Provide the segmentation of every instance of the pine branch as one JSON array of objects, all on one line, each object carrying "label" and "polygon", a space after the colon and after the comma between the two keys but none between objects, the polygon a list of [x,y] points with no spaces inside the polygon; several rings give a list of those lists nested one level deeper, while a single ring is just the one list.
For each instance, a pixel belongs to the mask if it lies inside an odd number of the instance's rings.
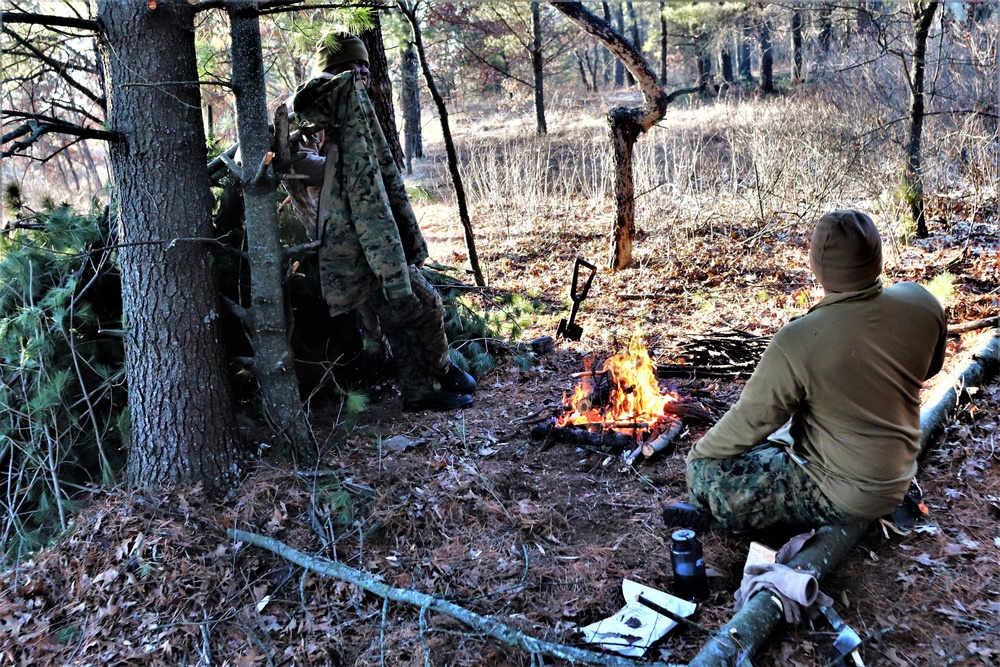
[{"label": "pine branch", "polygon": [[476,631],[528,652],[534,656],[548,656],[566,660],[575,664],[600,665],[612,667],[680,667],[664,663],[640,662],[626,658],[540,640],[510,627],[491,617],[483,616],[443,599],[412,590],[391,587],[367,573],[347,566],[342,563],[307,554],[270,537],[230,528],[227,533],[231,538],[266,549],[313,572],[350,583],[386,599],[418,606],[423,612],[432,611],[447,615],[460,621]]},{"label": "pine branch", "polygon": [[[11,37],[41,61],[50,66],[66,83],[80,92],[86,97],[102,108],[105,108],[105,102],[104,98],[97,95],[68,74],[68,65],[57,61],[49,56],[43,53],[29,42],[16,33],[5,27],[4,26],[3,32]],[[4,17],[6,20],[6,13]]]},{"label": "pine branch", "polygon": [[27,137],[22,140],[15,142],[10,148],[0,153],[1,157],[9,157],[14,155],[38,142],[44,136],[51,133],[71,135],[83,139],[96,139],[110,141],[117,141],[122,138],[120,133],[88,128],[52,119],[29,118],[26,122],[11,132],[3,135],[0,145],[5,144],[21,137]]},{"label": "pine branch", "polygon": [[15,23],[39,25],[47,27],[68,27],[96,32],[100,32],[100,24],[96,21],[71,17],[46,15],[37,13],[25,12],[2,12],[2,20],[4,24],[11,24]]}]

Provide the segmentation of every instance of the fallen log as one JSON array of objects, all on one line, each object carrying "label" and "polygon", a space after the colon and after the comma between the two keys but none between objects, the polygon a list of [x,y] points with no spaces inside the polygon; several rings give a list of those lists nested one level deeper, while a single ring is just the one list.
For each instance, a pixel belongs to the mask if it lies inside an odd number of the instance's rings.
[{"label": "fallen log", "polygon": [[921,411],[921,422],[920,459],[924,458],[933,444],[937,442],[944,430],[946,421],[960,406],[972,400],[969,389],[987,384],[995,377],[1000,369],[1000,327],[994,331],[993,336],[973,354],[970,363],[951,384],[942,384],[937,393],[928,401],[929,407]]},{"label": "fallen log", "polygon": [[324,576],[348,582],[385,599],[409,604],[421,609],[421,622],[427,611],[442,613],[458,620],[478,632],[523,650],[534,656],[545,656],[562,659],[574,664],[599,665],[609,667],[635,667],[640,664],[644,667],[684,667],[673,663],[653,662],[639,663],[635,660],[541,640],[514,629],[502,623],[495,618],[481,615],[446,600],[412,590],[389,586],[368,573],[347,566],[342,563],[311,555],[297,550],[276,539],[236,529],[228,529],[227,534],[235,541],[248,543],[268,550],[306,569]]},{"label": "fallen log", "polygon": [[[768,637],[785,620],[780,604],[769,591],[765,590],[755,595],[702,649],[688,667],[712,667],[735,666],[754,654]],[[976,353],[968,365],[948,388],[941,391],[921,413],[921,454],[925,455],[944,428],[944,422],[956,409],[964,396],[968,398],[967,387],[986,385],[994,378],[1000,368],[1000,328]],[[827,526],[819,529],[811,543],[791,560],[787,565],[812,570],[820,579],[834,568],[873,523],[867,522],[848,526]]]},{"label": "fallen log", "polygon": [[1000,314],[971,321],[949,325],[947,329],[948,335],[956,335],[976,330],[1000,326]]}]

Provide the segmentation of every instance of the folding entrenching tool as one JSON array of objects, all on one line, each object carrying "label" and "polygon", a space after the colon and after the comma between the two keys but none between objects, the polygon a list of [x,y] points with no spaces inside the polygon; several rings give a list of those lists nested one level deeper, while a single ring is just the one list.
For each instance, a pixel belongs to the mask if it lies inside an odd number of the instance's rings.
[{"label": "folding entrenching tool", "polygon": [[[569,320],[561,319],[557,331],[557,337],[564,337],[578,342],[581,338],[583,333],[582,328],[574,323],[579,305],[586,297],[597,271],[596,266],[578,257],[574,265],[570,295],[572,305]],[[578,290],[579,271],[582,265],[591,271],[582,289]]]},{"label": "folding entrenching tool", "polygon": [[843,620],[836,611],[828,607],[820,606],[820,610],[830,623],[834,630],[839,631],[827,656],[827,665],[838,667],[846,667],[846,658],[850,655],[855,665],[862,666],[857,649],[863,644],[860,636],[849,626]]}]

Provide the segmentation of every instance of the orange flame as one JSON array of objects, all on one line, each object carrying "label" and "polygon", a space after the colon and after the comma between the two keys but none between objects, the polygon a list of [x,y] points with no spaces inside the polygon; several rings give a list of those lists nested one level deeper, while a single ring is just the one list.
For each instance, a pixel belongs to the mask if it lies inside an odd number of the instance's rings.
[{"label": "orange flame", "polygon": [[664,417],[664,407],[677,400],[677,395],[671,392],[661,392],[656,375],[656,369],[639,337],[635,335],[630,342],[627,350],[611,357],[604,364],[602,372],[608,379],[610,389],[607,405],[601,407],[592,405],[595,386],[594,377],[599,374],[585,375],[569,397],[563,396],[564,414],[556,421],[556,426],[583,425],[592,428],[612,429],[632,433],[647,433]]}]

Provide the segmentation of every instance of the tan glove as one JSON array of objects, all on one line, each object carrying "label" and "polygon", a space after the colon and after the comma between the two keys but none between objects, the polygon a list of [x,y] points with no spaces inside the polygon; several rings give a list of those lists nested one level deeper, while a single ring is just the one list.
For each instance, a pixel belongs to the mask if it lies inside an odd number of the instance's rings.
[{"label": "tan glove", "polygon": [[820,592],[816,576],[810,572],[792,569],[786,565],[774,563],[747,566],[740,589],[736,593],[736,611],[740,609],[758,592],[764,589],[772,591],[780,600],[787,622],[793,624],[801,623],[803,610],[809,611],[817,602],[822,605],[829,606],[833,603],[832,599]]}]

